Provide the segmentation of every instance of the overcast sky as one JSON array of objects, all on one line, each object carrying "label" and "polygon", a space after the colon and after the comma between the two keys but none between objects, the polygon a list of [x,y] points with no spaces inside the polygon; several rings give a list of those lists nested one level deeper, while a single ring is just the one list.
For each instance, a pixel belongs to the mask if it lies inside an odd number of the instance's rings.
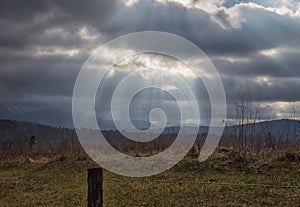
[{"label": "overcast sky", "polygon": [[250,1],[242,0],[167,0],[87,0],[0,0],[0,118],[6,118],[35,121],[55,125],[72,126],[71,105],[73,88],[78,74],[82,66],[94,49],[104,43],[115,38],[128,33],[149,30],[169,32],[179,35],[191,41],[204,51],[216,66],[224,85],[228,103],[228,123],[235,117],[235,107],[238,100],[238,93],[248,93],[247,99],[252,102],[253,108],[259,106],[261,120],[270,119],[290,118],[295,113],[299,118],[300,104],[300,22],[300,4],[298,0],[254,0]]}]

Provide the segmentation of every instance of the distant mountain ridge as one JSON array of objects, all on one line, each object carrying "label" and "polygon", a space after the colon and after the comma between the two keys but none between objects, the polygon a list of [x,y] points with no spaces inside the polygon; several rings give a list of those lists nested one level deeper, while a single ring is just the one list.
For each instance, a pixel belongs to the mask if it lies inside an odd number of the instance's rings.
[{"label": "distant mountain ridge", "polygon": [[66,138],[69,139],[76,139],[76,134],[74,129],[67,128],[63,127],[57,127],[49,126],[37,123],[19,121],[9,120],[0,120],[0,148],[4,148],[6,146],[10,143],[19,142],[25,142],[29,140],[32,136],[36,137],[40,146],[45,147],[51,142],[54,143],[58,142],[62,139]]},{"label": "distant mountain ridge", "polygon": [[[32,136],[35,136],[39,141],[39,142],[44,144],[44,145],[50,141],[56,142],[64,138],[73,139],[77,139],[76,133],[74,129],[70,128],[49,126],[37,123],[28,122],[24,122],[9,120],[0,120],[0,145],[9,141],[19,139],[28,139]],[[300,120],[292,120],[284,119],[282,120],[277,120],[267,121],[259,123],[253,124],[247,124],[243,126],[225,126],[223,134],[223,140],[225,140],[234,137],[238,137],[242,136],[246,138],[251,138],[255,137],[260,139],[264,139],[267,137],[272,137],[276,142],[280,139],[285,140],[283,139],[295,140],[300,142]],[[165,128],[164,134],[174,134],[178,133],[180,127],[175,126]],[[207,134],[209,127],[205,126],[200,126],[198,134],[203,135]],[[187,134],[190,127],[185,125],[184,130]],[[107,132],[109,131],[113,133],[114,130],[106,130]]]}]

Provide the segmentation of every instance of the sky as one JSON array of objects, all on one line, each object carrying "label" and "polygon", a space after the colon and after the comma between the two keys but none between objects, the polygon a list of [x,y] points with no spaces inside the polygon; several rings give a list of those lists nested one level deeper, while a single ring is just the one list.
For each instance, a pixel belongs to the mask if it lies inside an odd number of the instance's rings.
[{"label": "sky", "polygon": [[[0,119],[10,119],[25,120],[58,126],[72,127],[72,95],[75,82],[80,69],[87,59],[97,47],[113,39],[132,32],[149,31],[160,31],[172,33],[183,37],[191,41],[204,51],[214,64],[219,73],[225,89],[227,101],[227,123],[235,123],[236,111],[241,105],[241,100],[245,100],[248,110],[252,111],[251,120],[259,110],[257,119],[264,120],[300,117],[300,95],[298,91],[300,84],[300,2],[296,0],[254,0],[250,1],[242,0],[122,0],[10,0],[0,0]],[[144,55],[126,64],[147,66],[149,58],[156,59],[166,67],[172,68],[187,79],[193,79],[180,63],[168,58],[155,57],[150,55]],[[193,90],[199,94],[199,99],[203,100],[206,95],[203,86],[195,86]],[[120,73],[114,73],[118,75],[107,77],[106,93],[110,91],[109,87]],[[99,108],[99,115],[104,117],[108,110],[107,106]],[[209,107],[204,106],[200,110],[201,114],[209,113]],[[170,116],[177,110],[175,106],[167,109]],[[108,101],[102,97],[102,104]]]}]

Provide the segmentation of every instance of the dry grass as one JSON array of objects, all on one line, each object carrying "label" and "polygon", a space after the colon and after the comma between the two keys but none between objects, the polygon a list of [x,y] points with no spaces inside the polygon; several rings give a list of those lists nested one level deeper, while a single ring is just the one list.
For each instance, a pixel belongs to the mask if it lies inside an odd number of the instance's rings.
[{"label": "dry grass", "polygon": [[[32,157],[33,162],[27,157],[7,157],[0,160],[0,207],[28,206],[86,206],[87,180],[86,169],[98,166],[83,154],[78,155],[55,155],[57,156],[36,155]],[[126,178],[105,171],[104,178],[125,180],[122,182],[104,181],[104,206],[300,206],[300,189],[291,189],[239,186],[205,185],[196,185],[185,183],[161,183],[136,181],[132,182],[125,182]],[[280,151],[269,150],[258,152],[247,149],[219,148],[209,160],[203,163],[198,163],[196,153],[191,153],[175,167],[170,170],[158,175],[142,179],[149,180],[185,180],[236,183],[257,183],[279,185],[300,185],[300,149],[292,149]]]}]

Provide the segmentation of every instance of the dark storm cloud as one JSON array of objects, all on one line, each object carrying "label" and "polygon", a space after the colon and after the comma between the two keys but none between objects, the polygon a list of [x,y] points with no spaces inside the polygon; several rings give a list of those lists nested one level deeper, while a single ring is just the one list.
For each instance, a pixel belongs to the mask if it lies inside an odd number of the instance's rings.
[{"label": "dark storm cloud", "polygon": [[[113,14],[114,11],[119,3],[119,0],[91,0],[87,1],[75,0],[41,0],[27,0],[29,1],[17,0],[10,1],[8,0],[2,0],[0,4],[0,26],[2,30],[0,34],[0,41],[1,47],[14,47],[18,48],[33,45],[52,45],[67,46],[71,44],[74,46],[81,46],[77,44],[82,41],[71,36],[80,26],[93,24],[100,24]],[[56,28],[62,28],[64,32],[71,33],[65,38],[67,36],[59,36],[53,37],[46,32]]]},{"label": "dark storm cloud", "polygon": [[280,52],[280,48],[279,51],[280,54],[272,56],[266,56],[262,54],[256,54],[243,57],[246,59],[237,59],[231,62],[230,58],[228,59],[217,58],[213,60],[214,63],[219,70],[218,70],[221,74],[232,76],[236,75],[241,78],[249,77],[254,78],[258,76],[265,76],[272,77],[289,78],[300,77],[300,50],[296,51]]},{"label": "dark storm cloud", "polygon": [[292,79],[290,78],[282,78],[268,79],[268,81],[263,81],[258,78],[248,77],[243,77],[243,78],[236,76],[237,77],[226,76],[222,76],[224,87],[226,91],[227,102],[231,103],[237,100],[239,93],[249,93],[251,101],[264,102],[268,102],[285,101],[287,102],[300,101],[300,95],[296,89],[300,87],[300,82],[298,77]]},{"label": "dark storm cloud", "polygon": [[88,20],[98,22],[104,21],[117,7],[120,2],[119,0],[89,0],[87,1],[75,0],[29,0],[25,1],[21,0],[1,0],[0,5],[0,17],[11,20],[21,20],[26,21],[31,20],[43,14],[58,14],[57,19],[65,18],[64,22],[71,21],[86,21]]},{"label": "dark storm cloud", "polygon": [[[38,1],[33,0],[25,1],[1,1],[0,24],[1,29],[0,38],[0,60],[1,64],[0,68],[0,94],[2,101],[13,100],[22,100],[34,96],[64,96],[71,97],[74,84],[78,73],[82,65],[86,59],[90,51],[87,47],[91,44],[91,40],[82,39],[79,34],[79,30],[81,26],[90,26],[92,20],[98,24],[104,21],[109,14],[114,10],[118,2],[113,0],[95,1]],[[56,50],[67,50],[78,49],[80,53],[72,57],[60,54]],[[40,49],[51,54],[41,55],[37,54]]]},{"label": "dark storm cloud", "polygon": [[36,95],[42,96],[44,95],[49,96],[53,95],[60,96],[69,96],[72,94],[73,86],[80,68],[81,61],[76,61],[72,60],[66,61],[59,58],[52,57],[45,59],[32,59],[20,61],[17,65],[12,63],[10,64],[4,64],[6,65],[1,67],[6,69],[0,73],[0,80],[1,78],[0,86],[5,87],[6,99],[22,99],[27,96]]},{"label": "dark storm cloud", "polygon": [[50,3],[50,1],[46,0],[40,1],[42,0],[27,0],[29,1],[16,0],[10,1],[12,0],[1,0],[0,5],[0,15],[1,19],[17,20],[21,20],[25,21],[32,18],[33,17],[38,14],[49,11]]},{"label": "dark storm cloud", "polygon": [[[279,15],[261,8],[255,8],[243,6],[240,9],[244,15],[240,17],[244,19],[241,28],[232,28],[224,29],[213,21],[212,15],[198,9],[187,9],[182,7],[177,4],[171,4],[160,5],[146,1],[141,2],[132,7],[120,9],[118,14],[111,18],[103,25],[98,25],[99,31],[111,35],[119,35],[137,31],[148,30],[156,30],[174,33],[182,36],[194,42],[209,55],[227,55],[244,56],[255,52],[280,46],[293,47],[299,47],[300,43],[299,39],[300,35],[300,20],[286,16]],[[221,11],[214,16],[219,19],[227,26],[229,26],[228,15]]]},{"label": "dark storm cloud", "polygon": [[[72,33],[82,25],[89,25],[97,29],[102,34],[107,36],[111,39],[120,35],[138,31],[149,30],[155,30],[169,32],[177,34],[187,38],[195,43],[206,52],[211,55],[226,54],[241,56],[260,50],[273,48],[279,45],[292,46],[299,46],[300,24],[298,20],[288,16],[284,16],[259,8],[253,8],[245,6],[241,9],[245,20],[241,27],[236,29],[230,27],[228,16],[224,11],[220,11],[214,16],[230,29],[224,29],[213,21],[212,15],[198,9],[187,9],[175,3],[164,4],[160,4],[148,1],[141,1],[131,7],[127,7],[118,1],[98,1],[94,0],[90,1],[42,1],[43,3],[34,4],[33,8],[28,6],[28,1],[19,3],[6,3],[8,12],[4,12],[9,18],[3,18],[2,27],[7,29],[1,34],[0,39],[2,45],[7,45],[42,44],[71,45],[78,46],[79,40],[71,37],[56,41],[46,35],[45,30],[57,27],[62,27],[66,31]],[[41,14],[46,14],[42,20],[38,21],[43,15]],[[15,15],[10,11],[14,11]]]},{"label": "dark storm cloud", "polygon": [[[299,58],[300,52],[296,50],[300,47],[300,22],[298,17],[292,17],[288,15],[280,15],[264,9],[245,5],[239,6],[238,10],[242,14],[239,18],[243,19],[239,26],[234,25],[228,12],[220,9],[216,14],[209,14],[203,10],[192,8],[185,8],[179,4],[174,3],[162,4],[149,1],[141,1],[130,7],[125,6],[120,0],[93,0],[87,1],[73,0],[0,0],[0,103],[15,102],[19,103],[32,101],[38,104],[49,104],[49,102],[57,102],[57,107],[66,110],[72,106],[70,102],[76,77],[82,65],[90,53],[93,46],[100,42],[106,41],[127,33],[148,30],[158,30],[177,34],[191,40],[207,53],[213,60],[222,76],[229,101],[233,103],[234,95],[230,95],[230,91],[237,91],[242,88],[249,89],[256,94],[252,100],[279,101],[287,101],[300,100],[299,95],[295,94],[295,89],[300,87],[297,77],[300,77],[299,67],[300,63]],[[260,55],[259,51],[282,47],[285,51],[280,53],[275,57],[269,57]],[[80,37],[80,30],[83,26],[96,35],[95,39],[84,38]],[[268,76],[271,83],[256,81],[259,76]],[[78,50],[74,56],[67,55],[67,51]],[[260,98],[255,91],[262,87]],[[240,58],[248,58],[247,62],[238,60]],[[233,62],[227,58],[239,58]],[[16,108],[22,108],[18,103]],[[6,113],[2,107],[1,113]],[[40,49],[43,54],[38,54]]]},{"label": "dark storm cloud", "polygon": [[[79,46],[80,40],[72,37],[54,39],[45,34],[45,30],[57,27],[63,28],[66,31],[73,33],[80,26],[85,25],[89,25],[97,29],[102,34],[107,36],[112,39],[117,36],[131,32],[147,30],[156,30],[174,33],[182,36],[192,41],[210,55],[228,55],[243,56],[257,51],[280,46],[299,47],[300,23],[297,19],[286,16],[279,15],[261,8],[255,8],[243,6],[241,9],[243,16],[239,17],[245,19],[240,28],[231,28],[228,16],[224,11],[220,11],[214,16],[223,22],[229,29],[224,29],[213,21],[212,15],[198,9],[188,9],[174,3],[165,4],[161,4],[148,1],[141,1],[131,7],[127,7],[118,1],[98,1],[94,0],[90,1],[62,1],[56,0],[37,4],[30,9],[28,0],[26,6],[23,6],[24,2],[20,3],[7,3],[3,5],[8,10],[12,10],[16,13],[15,16],[26,17],[23,21],[13,22],[13,12],[6,12],[9,21],[5,18],[2,26],[7,28],[0,37],[0,42],[2,39],[2,45],[34,44],[67,45]],[[48,14],[41,21],[37,21],[39,17],[43,13]],[[27,13],[30,13],[30,21],[35,20],[33,23],[28,22]],[[19,15],[19,10],[22,10]]]}]

